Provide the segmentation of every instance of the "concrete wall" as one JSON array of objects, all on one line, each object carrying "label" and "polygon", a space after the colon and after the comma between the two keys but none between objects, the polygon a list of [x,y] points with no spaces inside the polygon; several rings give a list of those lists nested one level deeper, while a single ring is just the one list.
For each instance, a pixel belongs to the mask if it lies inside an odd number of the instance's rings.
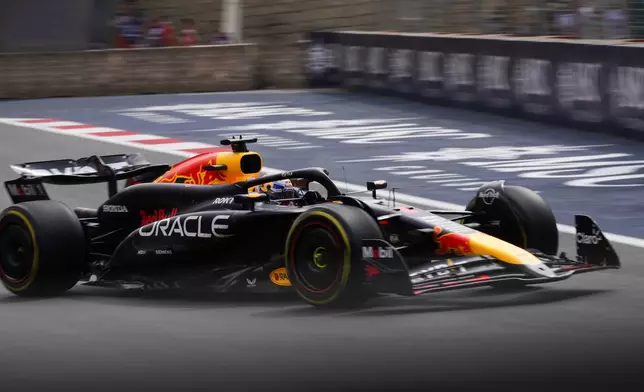
[{"label": "concrete wall", "polygon": [[257,54],[256,45],[225,45],[182,48],[159,48],[102,50],[61,53],[0,54],[0,98],[27,98],[108,95],[249,90],[256,86],[255,69]]},{"label": "concrete wall", "polygon": [[255,42],[260,42],[267,39],[275,39],[294,42],[305,37],[306,33],[314,30],[333,29],[376,30],[380,27],[380,22],[383,16],[383,11],[389,2],[388,0],[245,0],[244,15],[244,34],[246,39]]}]

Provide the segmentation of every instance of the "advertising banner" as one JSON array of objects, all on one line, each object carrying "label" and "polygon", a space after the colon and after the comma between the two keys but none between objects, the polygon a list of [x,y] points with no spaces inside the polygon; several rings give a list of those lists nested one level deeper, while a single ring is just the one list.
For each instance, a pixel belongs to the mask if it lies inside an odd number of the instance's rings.
[{"label": "advertising banner", "polygon": [[388,33],[316,32],[310,35],[308,78],[311,87],[339,87],[351,90],[404,97],[433,104],[448,105],[557,124],[634,137],[644,138],[644,47],[575,42],[447,35],[401,35]]}]

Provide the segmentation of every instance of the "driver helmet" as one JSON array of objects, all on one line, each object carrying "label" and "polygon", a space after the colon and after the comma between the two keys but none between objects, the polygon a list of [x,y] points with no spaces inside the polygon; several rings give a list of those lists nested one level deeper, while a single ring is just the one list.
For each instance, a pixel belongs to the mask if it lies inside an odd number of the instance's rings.
[{"label": "driver helmet", "polygon": [[301,198],[304,195],[305,191],[299,188],[295,187],[290,179],[285,179],[283,180],[271,182],[259,185],[257,190],[268,194],[271,201],[281,205],[294,205],[295,199]]}]

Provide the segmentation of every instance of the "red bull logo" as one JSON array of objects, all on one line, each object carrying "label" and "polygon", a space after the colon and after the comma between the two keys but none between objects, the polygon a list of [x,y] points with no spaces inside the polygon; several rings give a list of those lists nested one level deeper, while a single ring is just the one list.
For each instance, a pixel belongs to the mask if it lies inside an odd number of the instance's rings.
[{"label": "red bull logo", "polygon": [[204,162],[199,163],[195,162],[192,164],[181,168],[181,170],[172,170],[166,175],[155,182],[161,183],[181,183],[195,185],[212,185],[226,182],[227,176],[225,172],[220,170],[204,170],[204,167],[217,165],[215,156],[215,160],[211,159],[204,163]]},{"label": "red bull logo", "polygon": [[[198,155],[178,163],[162,176],[154,181],[157,183],[180,183],[192,185],[212,185],[230,183],[246,180],[253,178],[257,178],[261,170],[254,172],[245,172],[242,168],[241,162],[244,157],[250,157],[250,162],[255,162],[256,159],[262,161],[258,154],[250,153],[235,153],[228,151],[219,151]],[[210,168],[207,166],[219,166]]]},{"label": "red bull logo", "polygon": [[162,209],[155,210],[151,213],[147,213],[146,211],[140,211],[141,219],[141,226],[144,226],[154,222],[176,216],[178,212],[178,208],[172,208],[170,212],[166,212],[166,210]]},{"label": "red bull logo", "polygon": [[443,229],[437,225],[434,229],[436,243],[438,244],[438,248],[435,253],[438,255],[442,255],[453,254],[459,256],[471,255],[474,254],[470,244],[470,238],[464,234],[456,233],[443,233]]}]

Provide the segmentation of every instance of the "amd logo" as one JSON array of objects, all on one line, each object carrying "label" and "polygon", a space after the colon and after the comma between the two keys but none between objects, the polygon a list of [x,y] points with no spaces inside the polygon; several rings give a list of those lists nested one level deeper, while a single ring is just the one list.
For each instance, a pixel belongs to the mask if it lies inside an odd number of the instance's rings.
[{"label": "amd logo", "polygon": [[443,53],[439,52],[419,52],[419,62],[418,60],[419,67],[418,71],[419,75],[418,79],[421,81],[430,82],[442,82],[443,78],[441,68],[441,61],[443,57]]},{"label": "amd logo", "polygon": [[600,102],[601,100],[599,89],[599,80],[601,68],[601,64],[585,63],[563,63],[558,67],[557,74],[558,97],[562,106],[569,107],[575,102]]},{"label": "amd logo", "polygon": [[543,96],[547,96],[551,94],[551,88],[548,82],[548,75],[551,65],[550,61],[539,59],[519,59],[515,68],[515,76],[516,94],[519,96],[536,95]]},{"label": "amd logo", "polygon": [[473,61],[475,57],[473,54],[465,53],[457,53],[446,56],[445,72],[447,77],[447,85],[452,88],[456,88],[460,86],[468,86],[474,84]]},{"label": "amd logo", "polygon": [[506,56],[482,56],[478,68],[479,90],[509,90],[510,88],[508,75],[509,69],[510,58]]}]

